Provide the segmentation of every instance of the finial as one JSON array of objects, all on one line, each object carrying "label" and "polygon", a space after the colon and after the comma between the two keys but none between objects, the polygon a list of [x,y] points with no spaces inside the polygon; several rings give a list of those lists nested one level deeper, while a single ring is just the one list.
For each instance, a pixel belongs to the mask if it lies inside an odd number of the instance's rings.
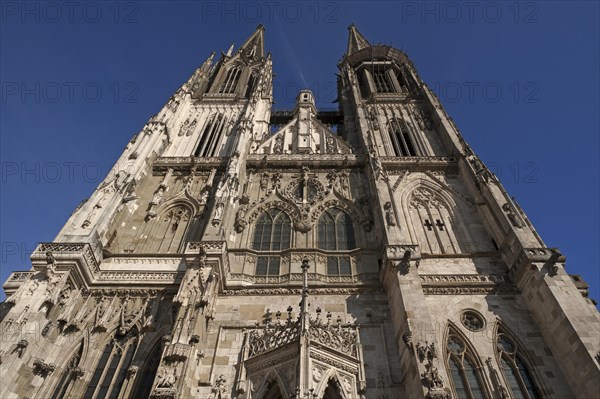
[{"label": "finial", "polygon": [[232,43],[228,50],[226,54],[226,56],[231,57],[233,52],[234,47],[234,43]]}]

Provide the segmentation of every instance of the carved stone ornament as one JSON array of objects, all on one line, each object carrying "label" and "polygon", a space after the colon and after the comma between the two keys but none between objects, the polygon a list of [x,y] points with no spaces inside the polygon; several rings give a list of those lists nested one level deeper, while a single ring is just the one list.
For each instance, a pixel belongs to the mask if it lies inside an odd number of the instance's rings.
[{"label": "carved stone ornament", "polygon": [[173,399],[176,397],[177,391],[174,386],[176,382],[177,378],[175,374],[175,366],[173,365],[167,364],[160,367],[158,377],[158,381],[155,388],[151,391],[150,398],[157,399]]},{"label": "carved stone ornament", "polygon": [[452,396],[446,390],[442,389],[433,389],[428,392],[428,393],[426,397],[428,399],[452,399]]},{"label": "carved stone ornament", "polygon": [[27,340],[23,339],[19,341],[16,346],[12,353],[17,353],[17,355],[20,359],[22,357],[25,352],[27,347],[28,347],[29,343]]},{"label": "carved stone ornament", "polygon": [[412,332],[407,332],[403,334],[402,338],[407,347],[412,348],[413,344],[412,339]]},{"label": "carved stone ornament", "polygon": [[[401,273],[406,275],[410,272],[411,264],[412,253],[410,250],[406,250],[402,258],[397,264],[398,269]],[[418,267],[419,260],[415,261]]]},{"label": "carved stone ornament", "polygon": [[211,390],[211,394],[206,399],[229,399],[227,392],[229,390],[226,377],[222,374],[220,374],[215,381],[213,385]]},{"label": "carved stone ornament", "polygon": [[384,204],[385,215],[388,226],[396,226],[395,214],[394,213],[392,204],[389,201]]},{"label": "carved stone ornament", "polygon": [[422,375],[423,381],[426,386],[427,386],[428,390],[427,399],[451,399],[451,397],[447,390],[444,389],[444,384],[442,379],[437,368],[430,359],[425,366],[426,370]]},{"label": "carved stone ornament", "polygon": [[519,228],[523,228],[523,225],[514,208],[507,201],[502,207],[503,210],[506,214],[509,220],[514,227]]},{"label": "carved stone ornament", "polygon": [[422,363],[426,358],[429,361],[433,360],[432,359],[437,357],[435,346],[433,342],[429,344],[426,340],[425,344],[417,343],[416,348],[419,359]]},{"label": "carved stone ornament", "polygon": [[127,377],[129,378],[133,378],[138,373],[139,369],[139,367],[137,366],[132,366],[128,368],[127,373]]},{"label": "carved stone ornament", "polygon": [[78,379],[82,377],[84,375],[84,371],[79,367],[75,367],[71,369],[71,374],[74,379]]},{"label": "carved stone ornament", "polygon": [[53,373],[56,367],[54,364],[49,364],[40,359],[35,359],[33,363],[33,372],[34,374],[45,378],[47,376]]},{"label": "carved stone ornament", "polygon": [[177,393],[176,389],[172,388],[156,388],[151,392],[150,397],[152,399],[175,399]]}]

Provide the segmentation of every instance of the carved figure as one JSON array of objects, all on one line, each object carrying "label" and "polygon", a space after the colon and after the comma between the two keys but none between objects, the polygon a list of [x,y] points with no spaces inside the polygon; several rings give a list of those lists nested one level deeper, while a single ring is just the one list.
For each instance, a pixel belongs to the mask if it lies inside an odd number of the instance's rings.
[{"label": "carved figure", "polygon": [[502,207],[508,218],[513,226],[518,228],[522,228],[523,226],[519,218],[515,212],[512,206],[507,202]]},{"label": "carved figure", "polygon": [[390,226],[396,226],[395,216],[391,202],[387,201],[384,205],[384,209],[385,211],[387,224]]},{"label": "carved figure", "polygon": [[158,388],[172,388],[174,385],[176,381],[176,377],[172,366],[163,366],[162,371],[159,377],[159,379],[156,386]]},{"label": "carved figure", "polygon": [[153,205],[159,205],[162,201],[164,194],[165,189],[161,184],[157,190],[154,195],[150,203]]},{"label": "carved figure", "polygon": [[443,382],[439,374],[438,370],[433,364],[430,359],[425,366],[427,371],[423,373],[422,376],[428,384],[429,389],[443,388]]}]

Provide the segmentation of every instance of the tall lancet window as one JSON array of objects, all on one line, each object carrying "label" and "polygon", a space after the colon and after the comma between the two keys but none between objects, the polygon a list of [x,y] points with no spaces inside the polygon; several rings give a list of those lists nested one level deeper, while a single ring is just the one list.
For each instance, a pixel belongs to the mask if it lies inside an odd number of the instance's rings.
[{"label": "tall lancet window", "polygon": [[242,67],[233,67],[228,70],[225,78],[222,82],[219,91],[219,93],[225,94],[229,94],[234,93],[242,71]]},{"label": "tall lancet window", "polygon": [[137,334],[137,330],[134,328],[125,336],[117,338],[112,338],[105,348],[97,364],[91,380],[84,395],[84,399],[117,399],[121,389],[136,348],[138,339]]},{"label": "tall lancet window", "polygon": [[141,372],[137,373],[137,379],[133,394],[129,397],[134,398],[147,398],[149,397],[153,382],[159,365],[162,352],[162,348],[160,342],[157,342],[151,352],[143,363],[143,366]]},{"label": "tall lancet window", "polygon": [[82,372],[79,368],[83,352],[83,341],[77,350],[68,361],[62,373],[59,381],[52,396],[53,399],[61,399],[70,397],[70,391],[75,380],[80,376]]},{"label": "tall lancet window", "polygon": [[431,190],[427,188],[418,188],[413,192],[409,207],[409,211],[412,221],[412,227],[423,252],[434,254],[454,254],[462,252],[458,240],[454,230],[454,225],[449,208],[448,204]]},{"label": "tall lancet window", "polygon": [[[284,250],[290,248],[291,234],[291,221],[288,215],[281,210],[274,208],[262,214],[258,219],[256,224],[252,249],[263,252],[271,252]],[[256,275],[269,276],[278,276],[280,271],[280,255],[262,255],[257,258]]]},{"label": "tall lancet window", "polygon": [[258,76],[256,72],[252,72],[249,77],[247,87],[246,86],[246,91],[244,97],[249,97],[251,96],[254,89],[258,80]]},{"label": "tall lancet window", "polygon": [[454,334],[450,334],[447,343],[447,364],[450,376],[455,393],[456,399],[487,399],[483,385],[480,370],[476,363],[474,354],[469,351],[464,341]]},{"label": "tall lancet window", "polygon": [[503,374],[513,398],[518,399],[541,399],[541,395],[527,366],[523,359],[521,348],[517,345],[515,341],[510,338],[504,333],[499,333],[496,346],[498,351],[501,368]]},{"label": "tall lancet window", "polygon": [[422,154],[417,150],[416,141],[413,134],[408,127],[405,122],[395,118],[387,125],[395,156],[418,156]]},{"label": "tall lancet window", "polygon": [[227,127],[227,118],[220,114],[213,114],[207,118],[206,122],[202,130],[199,141],[194,152],[194,157],[213,157],[218,155],[219,145],[222,137]]},{"label": "tall lancet window", "polygon": [[[356,245],[353,224],[352,220],[349,215],[337,208],[333,208],[324,212],[319,218],[317,232],[317,244],[318,248],[328,251],[346,251],[354,249]],[[350,257],[346,255],[336,255],[332,254],[327,256],[327,275],[352,275],[351,269]]]},{"label": "tall lancet window", "polygon": [[396,92],[390,75],[391,69],[386,65],[374,65],[371,70],[376,92],[379,93],[391,93]]},{"label": "tall lancet window", "polygon": [[146,222],[137,240],[139,244],[135,248],[135,253],[177,253],[182,247],[192,214],[191,208],[183,204],[172,206]]}]

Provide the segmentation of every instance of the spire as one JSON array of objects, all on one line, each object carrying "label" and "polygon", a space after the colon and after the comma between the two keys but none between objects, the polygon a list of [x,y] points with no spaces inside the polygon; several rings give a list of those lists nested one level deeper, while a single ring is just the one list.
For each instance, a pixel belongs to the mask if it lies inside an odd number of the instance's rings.
[{"label": "spire", "polygon": [[264,58],[264,31],[265,29],[263,25],[258,25],[255,31],[242,45],[238,50],[237,53],[243,53],[247,57],[252,58],[256,58],[260,59]]},{"label": "spire", "polygon": [[354,24],[352,24],[348,27],[349,33],[348,45],[346,54],[348,55],[360,50],[371,46],[369,42],[365,38],[358,30]]},{"label": "spire", "polygon": [[234,47],[234,43],[232,43],[228,50],[226,54],[227,57],[231,57],[233,52]]}]

